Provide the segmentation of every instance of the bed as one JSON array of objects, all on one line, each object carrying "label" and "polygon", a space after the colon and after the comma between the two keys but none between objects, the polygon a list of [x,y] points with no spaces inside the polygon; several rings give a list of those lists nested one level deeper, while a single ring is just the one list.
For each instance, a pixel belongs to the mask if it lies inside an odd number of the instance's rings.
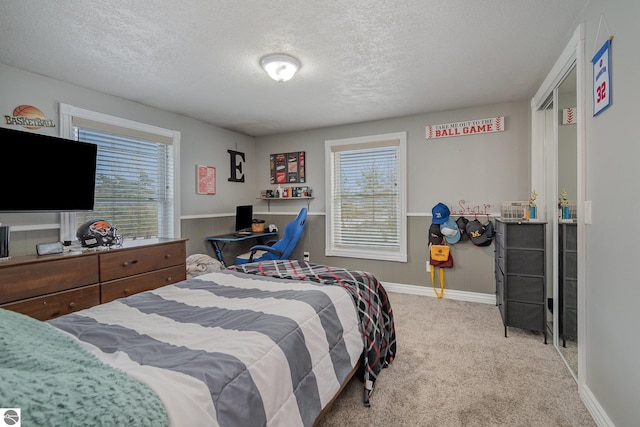
[{"label": "bed", "polygon": [[363,382],[363,403],[367,406],[378,375],[395,357],[396,347],[393,314],[385,290],[375,277],[368,273],[294,261],[271,261],[244,265],[206,274],[44,322],[0,309],[0,402],[4,408],[20,408],[24,425],[86,425],[313,426],[352,375],[357,374]]}]

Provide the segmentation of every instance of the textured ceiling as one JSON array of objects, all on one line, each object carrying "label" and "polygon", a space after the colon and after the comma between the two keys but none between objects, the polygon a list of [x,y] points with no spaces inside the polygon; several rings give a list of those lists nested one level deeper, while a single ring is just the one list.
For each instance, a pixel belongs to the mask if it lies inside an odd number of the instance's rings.
[{"label": "textured ceiling", "polygon": [[[67,0],[0,1],[0,63],[191,117],[238,132],[258,136],[531,98],[560,54],[578,23],[575,18],[589,0],[518,0],[314,1],[292,0],[267,1],[193,0],[125,0],[95,1]],[[300,72],[287,83],[272,82],[259,66],[259,58],[274,51],[294,55],[303,63]]]}]

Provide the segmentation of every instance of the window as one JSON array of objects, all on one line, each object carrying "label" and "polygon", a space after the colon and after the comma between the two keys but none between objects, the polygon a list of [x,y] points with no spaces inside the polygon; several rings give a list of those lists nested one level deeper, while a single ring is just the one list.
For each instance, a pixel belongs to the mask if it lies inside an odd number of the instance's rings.
[{"label": "window", "polygon": [[325,141],[326,185],[326,229],[326,256],[337,256],[407,262],[406,224],[406,132],[364,137]]},{"label": "window", "polygon": [[84,222],[94,219],[104,219],[110,222],[126,240],[179,236],[178,208],[179,204],[175,196],[175,167],[180,133],[80,109],[61,104],[61,133],[68,138],[98,145],[96,180],[95,204],[93,212],[80,212],[65,214],[62,232],[66,240],[74,240],[77,228]]}]

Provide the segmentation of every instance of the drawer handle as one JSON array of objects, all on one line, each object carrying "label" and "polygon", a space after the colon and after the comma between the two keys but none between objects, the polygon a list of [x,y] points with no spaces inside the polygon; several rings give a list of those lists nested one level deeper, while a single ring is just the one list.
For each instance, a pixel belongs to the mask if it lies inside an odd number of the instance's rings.
[{"label": "drawer handle", "polygon": [[166,254],[165,257],[166,259],[170,259],[171,258],[171,254]]},{"label": "drawer handle", "polygon": [[68,306],[70,309],[74,309],[76,304],[74,303],[76,302],[71,301],[73,302],[70,302]]},{"label": "drawer handle", "polygon": [[[125,261],[124,263],[123,261],[123,266],[125,267],[129,266],[129,263]],[[138,262],[138,260],[133,260],[132,259],[131,264],[137,264]]]},{"label": "drawer handle", "polygon": [[127,288],[126,288],[123,290],[124,294],[129,294],[130,290]]},{"label": "drawer handle", "polygon": [[167,282],[171,282],[172,281],[172,277],[170,276],[169,275],[166,279]]}]

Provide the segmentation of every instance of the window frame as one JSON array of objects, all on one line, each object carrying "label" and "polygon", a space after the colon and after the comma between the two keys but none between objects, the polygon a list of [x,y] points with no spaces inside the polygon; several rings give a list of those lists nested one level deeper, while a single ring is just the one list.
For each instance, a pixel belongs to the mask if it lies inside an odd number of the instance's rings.
[{"label": "window frame", "polygon": [[[180,222],[180,155],[180,142],[181,136],[180,132],[110,115],[80,108],[67,104],[60,103],[59,108],[60,122],[60,136],[69,139],[74,139],[73,118],[84,119],[110,126],[127,129],[135,133],[157,135],[160,139],[169,140],[173,150],[173,235],[168,237],[176,237],[181,235]],[[76,232],[75,221],[76,212],[62,212],[60,218],[61,224],[60,233],[62,241],[74,241]],[[72,167],[68,173],[72,174]],[[69,160],[72,165],[72,159]]]},{"label": "window frame", "polygon": [[[349,138],[330,140],[325,140],[325,184],[326,198],[325,202],[326,210],[325,224],[326,228],[325,240],[325,256],[333,256],[366,259],[372,259],[407,263],[408,256],[407,239],[407,177],[406,140],[406,132],[391,133]],[[398,200],[399,206],[398,248],[394,249],[385,247],[379,249],[354,245],[336,245],[333,226],[334,208],[334,166],[333,153],[347,146],[354,150],[392,146],[397,147],[399,197]]]}]

